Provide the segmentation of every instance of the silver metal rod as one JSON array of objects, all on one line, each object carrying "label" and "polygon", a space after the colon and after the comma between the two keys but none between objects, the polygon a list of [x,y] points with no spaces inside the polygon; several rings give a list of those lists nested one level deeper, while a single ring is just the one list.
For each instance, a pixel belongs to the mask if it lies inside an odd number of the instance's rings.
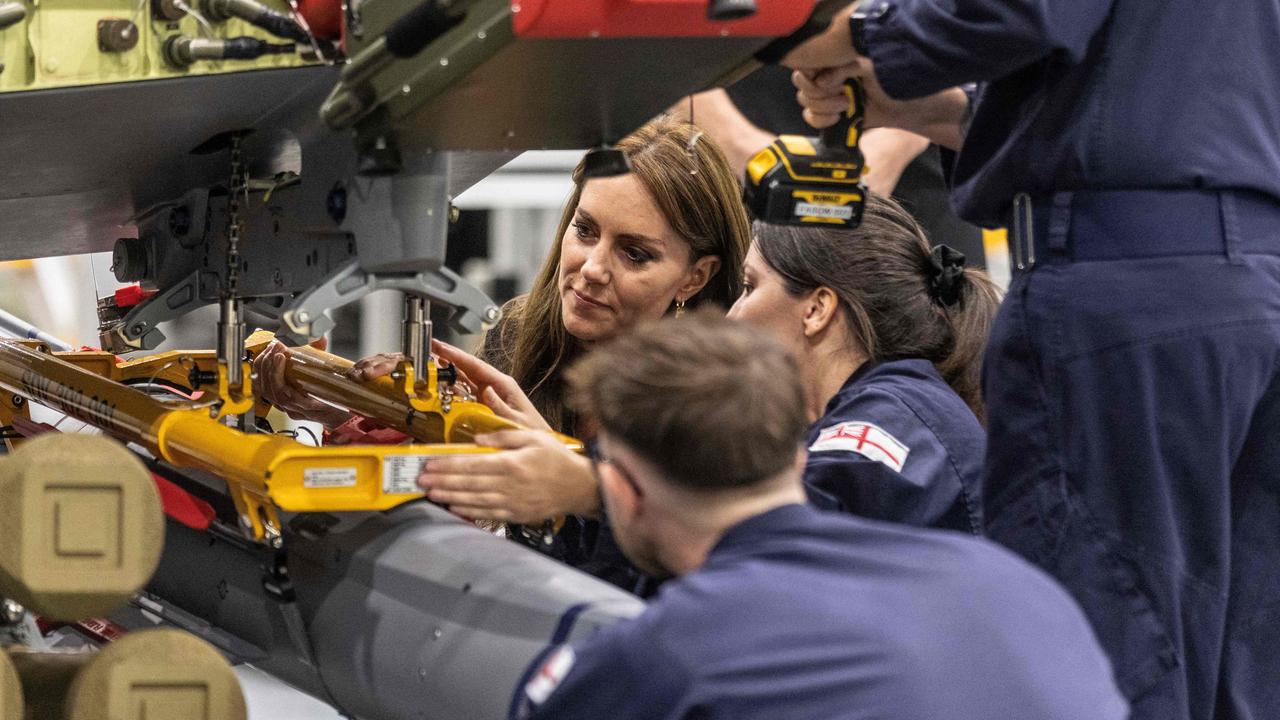
[{"label": "silver metal rod", "polygon": [[228,387],[237,390],[241,389],[243,385],[242,367],[241,363],[245,352],[245,325],[242,313],[240,298],[223,298],[220,302],[220,315],[218,327],[218,359],[227,369]]},{"label": "silver metal rod", "polygon": [[46,333],[33,325],[6,311],[0,309],[0,331],[22,339],[34,339],[49,345],[51,349],[58,351],[70,351],[74,349],[70,344]]},{"label": "silver metal rod", "polygon": [[412,363],[414,373],[415,383],[425,381],[423,374],[426,366],[427,348],[429,344],[429,337],[424,346],[425,314],[425,302],[420,296],[406,294],[404,304],[404,314],[402,328],[402,352]]}]

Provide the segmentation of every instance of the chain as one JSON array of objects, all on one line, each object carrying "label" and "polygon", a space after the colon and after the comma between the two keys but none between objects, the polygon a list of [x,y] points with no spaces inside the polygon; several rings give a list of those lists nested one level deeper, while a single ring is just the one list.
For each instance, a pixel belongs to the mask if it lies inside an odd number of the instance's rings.
[{"label": "chain", "polygon": [[226,297],[236,297],[241,264],[239,250],[242,222],[240,216],[241,198],[243,194],[246,204],[248,191],[247,172],[244,168],[241,144],[242,137],[239,133],[232,135],[230,148],[231,156],[231,174],[229,188],[227,231],[228,240]]}]

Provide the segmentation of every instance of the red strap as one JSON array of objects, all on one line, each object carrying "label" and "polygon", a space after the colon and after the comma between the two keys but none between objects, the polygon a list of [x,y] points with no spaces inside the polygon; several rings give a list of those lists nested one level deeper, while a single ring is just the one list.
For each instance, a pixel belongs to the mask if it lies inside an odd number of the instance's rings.
[{"label": "red strap", "polygon": [[330,430],[325,431],[323,441],[325,445],[371,444],[376,445],[389,445],[405,443],[410,437],[373,419],[359,415],[353,414],[351,418],[342,424]]},{"label": "red strap", "polygon": [[152,477],[159,492],[162,506],[166,516],[192,529],[203,531],[208,529],[216,516],[216,512],[210,504],[192,495],[176,484],[152,472]]}]

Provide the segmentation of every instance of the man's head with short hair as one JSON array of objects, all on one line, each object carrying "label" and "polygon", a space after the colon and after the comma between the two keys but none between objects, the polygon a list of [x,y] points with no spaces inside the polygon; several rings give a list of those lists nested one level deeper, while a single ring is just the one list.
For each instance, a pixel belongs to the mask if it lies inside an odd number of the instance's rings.
[{"label": "man's head with short hair", "polygon": [[691,489],[718,489],[743,486],[775,475],[789,465],[807,426],[803,388],[793,359],[769,334],[711,313],[694,313],[682,318],[650,323],[590,353],[570,371],[573,400],[580,412],[596,419],[602,429],[656,465],[674,482]]},{"label": "man's head with short hair", "polygon": [[[636,520],[648,510],[651,521],[663,499],[677,496],[682,503],[706,501],[712,505],[774,492],[773,480],[795,467],[798,445],[807,427],[805,397],[793,358],[766,332],[709,312],[646,324],[593,350],[567,373],[574,406],[586,417],[593,418],[601,429],[601,446],[610,459],[601,469],[602,488],[616,535],[633,561],[652,573],[657,562],[649,542],[661,534],[656,523]],[[678,515],[682,507],[665,507],[662,513]],[[619,457],[635,458],[623,464]]]}]

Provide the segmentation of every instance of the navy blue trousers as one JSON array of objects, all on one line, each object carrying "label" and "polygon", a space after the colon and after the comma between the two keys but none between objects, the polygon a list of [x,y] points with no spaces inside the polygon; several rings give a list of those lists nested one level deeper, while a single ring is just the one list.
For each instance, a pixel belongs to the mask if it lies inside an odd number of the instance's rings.
[{"label": "navy blue trousers", "polygon": [[1113,664],[1119,687],[1132,703],[1134,720],[1266,720],[1280,717],[1280,202],[1231,193],[1127,193],[1063,194],[1038,202],[1033,223],[1036,265],[1015,276],[993,332],[984,370],[989,436],[985,497],[988,535],[1055,575],[1080,603]]}]

